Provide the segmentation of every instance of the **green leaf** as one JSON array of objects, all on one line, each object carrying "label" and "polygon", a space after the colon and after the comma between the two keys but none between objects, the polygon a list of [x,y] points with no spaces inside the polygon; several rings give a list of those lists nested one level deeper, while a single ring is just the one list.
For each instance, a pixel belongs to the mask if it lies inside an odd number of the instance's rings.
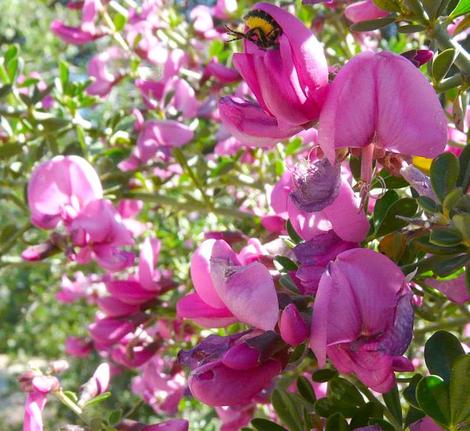
[{"label": "green leaf", "polygon": [[299,376],[297,380],[297,389],[299,394],[308,402],[312,404],[314,404],[316,400],[316,396],[313,388],[311,384],[308,379],[303,376]]},{"label": "green leaf", "polygon": [[447,247],[459,245],[462,241],[462,235],[457,229],[453,228],[441,228],[432,231],[428,240],[433,244],[440,246]]},{"label": "green leaf", "polygon": [[426,28],[425,26],[416,24],[412,24],[408,25],[405,25],[398,27],[398,32],[404,34],[409,34],[413,33],[420,32],[424,31]]},{"label": "green leaf", "polygon": [[115,410],[111,412],[108,418],[108,422],[112,425],[116,425],[121,421],[122,415],[122,411],[120,410]]},{"label": "green leaf", "polygon": [[364,32],[371,31],[385,27],[391,24],[395,21],[395,17],[392,16],[388,17],[366,21],[362,21],[354,24],[350,26],[350,30],[354,32]]},{"label": "green leaf", "polygon": [[314,409],[316,413],[320,416],[326,418],[337,412],[342,413],[346,417],[352,417],[358,412],[358,407],[346,399],[340,399],[340,400],[328,397],[319,399],[315,403]]},{"label": "green leaf", "polygon": [[463,193],[466,193],[468,188],[470,185],[470,145],[466,145],[459,157],[460,172],[457,181],[457,186],[462,188]]},{"label": "green leaf", "polygon": [[420,410],[412,406],[411,406],[407,413],[405,420],[405,424],[404,422],[405,427],[409,427],[409,425],[425,417],[425,413]]},{"label": "green leaf", "polygon": [[16,45],[10,45],[7,49],[4,55],[4,60],[5,64],[9,63],[9,62],[18,57],[19,53],[19,47]]},{"label": "green leaf", "polygon": [[78,401],[78,399],[77,394],[71,391],[64,391],[63,393],[66,397],[70,399],[75,403],[79,402]]},{"label": "green leaf", "polygon": [[341,413],[337,412],[327,418],[326,424],[325,431],[348,431],[349,429],[348,424],[345,419],[343,415]]},{"label": "green leaf", "polygon": [[460,0],[455,9],[451,12],[450,17],[453,19],[460,16],[470,12],[470,0]]},{"label": "green leaf", "polygon": [[437,17],[438,17],[440,9],[441,4],[441,0],[421,0],[424,8],[427,14],[431,20]]},{"label": "green leaf", "polygon": [[459,160],[451,153],[443,153],[434,159],[431,165],[430,174],[432,186],[434,191],[441,202],[443,202],[448,193],[454,189],[459,175]]},{"label": "green leaf", "polygon": [[422,208],[426,211],[431,213],[435,213],[439,211],[440,209],[439,205],[430,198],[428,197],[423,196],[419,196],[417,199],[418,202],[421,207]]},{"label": "green leaf", "polygon": [[436,262],[432,268],[436,274],[440,277],[446,277],[452,274],[467,264],[470,260],[470,254],[464,254],[462,255],[456,256],[448,259],[444,259]]},{"label": "green leaf", "polygon": [[335,398],[339,400],[346,400],[354,405],[361,406],[365,404],[364,400],[358,389],[350,382],[340,377],[335,377],[329,382],[328,387],[328,396]]},{"label": "green leaf", "polygon": [[381,418],[383,415],[383,409],[382,404],[369,402],[364,405],[364,406],[360,407],[352,418],[350,423],[350,427],[355,430],[357,428],[368,426],[370,418]]},{"label": "green leaf", "polygon": [[451,423],[456,426],[470,419],[470,355],[467,354],[456,359],[453,366],[451,374],[450,387],[451,420]]},{"label": "green leaf", "polygon": [[375,204],[373,217],[375,226],[379,226],[382,222],[386,215],[388,210],[393,203],[399,200],[399,196],[397,192],[393,190],[388,190]]},{"label": "green leaf", "polygon": [[279,279],[279,283],[284,287],[290,290],[295,293],[299,294],[299,290],[296,284],[295,283],[288,274],[283,274]]},{"label": "green leaf", "polygon": [[17,230],[17,226],[13,223],[9,223],[4,226],[0,231],[0,244],[4,243],[8,240],[15,234]]},{"label": "green leaf", "polygon": [[424,236],[416,238],[412,242],[414,246],[418,249],[432,254],[439,255],[452,255],[465,252],[467,248],[463,245],[449,247],[443,246],[439,246],[434,244],[429,241],[429,235],[424,235]]},{"label": "green leaf", "polygon": [[7,142],[7,143],[0,145],[0,160],[5,160],[14,156],[22,152],[22,149],[24,145],[18,142]]},{"label": "green leaf", "polygon": [[400,229],[407,226],[408,222],[397,217],[397,216],[410,217],[414,216],[419,208],[416,200],[412,198],[403,198],[392,203],[388,209],[382,222],[376,228],[376,235],[379,237]]},{"label": "green leaf", "polygon": [[290,220],[287,220],[286,225],[286,229],[290,238],[295,244],[300,244],[298,243],[303,242],[303,239],[298,235],[293,226]]},{"label": "green leaf", "polygon": [[2,98],[6,96],[11,93],[12,89],[12,85],[10,84],[6,84],[2,86],[0,86],[0,98]]},{"label": "green leaf", "polygon": [[123,14],[117,13],[114,17],[113,21],[115,28],[115,30],[119,32],[120,31],[125,27],[127,20],[127,19]]},{"label": "green leaf", "polygon": [[282,422],[287,426],[290,431],[303,431],[304,427],[303,420],[299,404],[293,394],[288,393],[279,389],[275,389],[272,394],[271,399],[272,405]]},{"label": "green leaf", "polygon": [[417,374],[412,377],[412,378],[409,385],[407,386],[403,392],[403,396],[407,402],[411,405],[416,408],[420,408],[418,402],[416,398],[416,389],[417,385],[422,378],[422,376],[418,374]]},{"label": "green leaf", "polygon": [[275,256],[274,260],[279,263],[284,270],[285,272],[292,271],[296,271],[298,268],[297,264],[287,257],[278,255],[279,256]]},{"label": "green leaf", "polygon": [[440,376],[445,382],[450,382],[452,366],[457,358],[465,354],[465,353],[458,339],[450,333],[446,331],[440,330],[433,334],[426,342],[425,347],[424,354],[426,365],[431,374]]},{"label": "green leaf", "polygon": [[59,78],[62,85],[62,88],[65,89],[69,81],[69,67],[68,63],[63,60],[62,59],[59,63]]},{"label": "green leaf", "polygon": [[463,193],[461,188],[457,187],[449,193],[448,194],[444,200],[442,206],[445,214],[449,214],[461,199],[463,197]]},{"label": "green leaf", "polygon": [[401,8],[396,0],[373,0],[376,6],[383,10],[391,12],[401,12]]},{"label": "green leaf", "polygon": [[418,384],[416,390],[416,397],[421,408],[426,414],[442,425],[447,426],[451,423],[450,422],[449,386],[443,379],[438,376],[430,375],[432,376],[423,377]]},{"label": "green leaf", "polygon": [[432,63],[432,75],[435,82],[438,83],[445,77],[453,63],[455,59],[455,51],[452,47],[439,53],[434,59]]},{"label": "green leaf", "polygon": [[466,242],[470,241],[470,214],[456,214],[452,219],[453,222],[456,227],[465,240]]},{"label": "green leaf", "polygon": [[105,400],[111,396],[111,392],[105,392],[88,401],[84,404],[84,408],[88,407],[91,405],[93,405],[101,402]]},{"label": "green leaf", "polygon": [[332,379],[338,375],[337,371],[333,369],[323,369],[313,372],[312,376],[312,380],[316,382],[326,382]]},{"label": "green leaf", "polygon": [[258,431],[288,431],[283,427],[269,420],[262,418],[256,418],[251,421],[251,425]]},{"label": "green leaf", "polygon": [[400,397],[397,385],[395,384],[394,388],[390,391],[382,395],[386,405],[391,413],[397,421],[398,423],[402,424],[403,418],[401,406],[400,401]]}]

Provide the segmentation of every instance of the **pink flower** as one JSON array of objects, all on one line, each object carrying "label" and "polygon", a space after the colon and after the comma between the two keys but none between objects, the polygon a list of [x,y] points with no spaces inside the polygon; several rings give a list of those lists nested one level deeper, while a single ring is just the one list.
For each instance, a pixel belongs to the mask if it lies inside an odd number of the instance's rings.
[{"label": "pink flower", "polygon": [[84,0],[82,10],[82,18],[80,26],[74,27],[65,25],[60,21],[54,20],[51,25],[51,30],[54,34],[62,39],[66,43],[77,45],[85,44],[93,41],[105,35],[96,27],[95,21],[97,20],[99,12],[102,6],[100,0]]},{"label": "pink flower", "polygon": [[[363,153],[363,157],[373,151],[373,146],[389,151],[407,155],[414,155],[432,158],[444,151],[447,137],[447,121],[436,94],[422,73],[404,57],[388,52],[373,53],[365,52],[353,58],[340,70],[332,84],[320,118],[319,137],[319,145],[332,164],[335,160],[335,148],[361,148],[368,153]],[[350,96],[354,90],[355,97]]]},{"label": "pink flower", "polygon": [[271,49],[261,49],[250,41],[244,41],[245,52],[234,54],[233,59],[234,65],[248,84],[259,104],[267,114],[275,118],[281,126],[298,126],[306,124],[317,119],[326,94],[326,90],[328,83],[328,68],[322,47],[313,34],[300,20],[286,11],[271,4],[265,3],[256,3],[252,9],[259,9],[269,14],[281,28],[282,32],[278,39],[278,46]]},{"label": "pink flower", "polygon": [[164,413],[172,415],[177,412],[179,402],[183,397],[187,386],[184,374],[169,362],[164,360],[160,355],[157,354],[139,370],[140,375],[132,380],[132,390],[143,398],[156,412],[160,414]]},{"label": "pink flower", "polygon": [[23,431],[43,431],[43,427],[42,412],[47,401],[47,395],[48,393],[59,389],[60,385],[56,377],[51,376],[35,375],[31,372],[27,372],[19,378],[22,389],[29,393],[28,394],[25,404],[25,409],[23,427]]},{"label": "pink flower", "polygon": [[118,271],[130,266],[134,260],[134,255],[119,248],[126,245],[132,245],[134,241],[131,234],[124,225],[118,213],[110,201],[101,199],[91,202],[83,209],[72,222],[70,226],[70,230],[73,244],[82,249],[75,255],[69,256],[81,263],[88,263],[92,257],[97,261],[100,266],[111,271]]},{"label": "pink flower", "polygon": [[383,10],[376,6],[372,0],[362,0],[351,4],[346,7],[344,12],[347,19],[354,23],[382,18],[390,14],[388,12]]},{"label": "pink flower", "polygon": [[57,156],[52,159],[38,165],[34,170],[28,184],[28,204],[31,211],[31,222],[39,228],[48,229],[54,228],[61,220],[67,223],[74,219],[85,206],[94,200],[102,198],[103,192],[99,177],[91,165],[83,158],[76,156]]},{"label": "pink flower", "polygon": [[277,296],[273,280],[267,268],[260,263],[255,261],[246,265],[242,264],[236,254],[224,240],[208,240],[203,242],[193,255],[191,259],[191,276],[196,292],[181,299],[177,305],[177,316],[194,319],[200,324],[211,327],[224,326],[238,320],[264,330],[274,329],[278,319],[279,307]]},{"label": "pink flower", "polygon": [[163,92],[165,85],[165,83],[161,81],[146,80],[138,79],[135,83],[141,94],[145,104],[149,109],[155,109],[158,107],[159,103],[163,96]]},{"label": "pink flower", "polygon": [[327,355],[341,373],[355,373],[362,382],[377,392],[385,393],[391,389],[395,383],[394,371],[412,371],[413,367],[408,359],[402,356],[411,341],[413,325],[413,311],[411,303],[411,292],[400,269],[387,257],[368,249],[352,249],[339,254],[334,262],[330,263],[327,270],[321,278],[314,304],[311,332],[310,345],[317,358],[320,367],[324,367]]},{"label": "pink flower", "polygon": [[162,99],[165,101],[167,110],[170,107],[176,111],[181,113],[182,118],[187,119],[192,119],[197,115],[198,103],[194,89],[186,80],[174,76],[174,77],[168,79],[163,90],[163,94]]},{"label": "pink flower", "polygon": [[88,86],[86,90],[88,94],[103,97],[107,96],[111,91],[114,85],[121,79],[121,75],[117,71],[113,73],[109,70],[111,65],[122,57],[121,51],[116,47],[112,47],[105,51],[92,57],[92,58],[88,64],[88,74],[93,80],[92,84]]},{"label": "pink flower", "polygon": [[133,154],[143,163],[147,162],[159,153],[163,157],[167,157],[169,152],[172,147],[181,147],[193,139],[193,131],[183,124],[172,120],[150,120],[145,122],[137,141],[137,147]]},{"label": "pink flower", "polygon": [[80,358],[84,358],[88,356],[91,352],[93,347],[91,341],[85,339],[80,337],[73,337],[71,336],[66,339],[65,344],[65,351],[68,355]]},{"label": "pink flower", "polygon": [[[214,335],[208,337],[192,350],[179,352],[179,362],[190,368],[191,372],[189,386],[194,397],[211,406],[231,406],[249,403],[261,390],[267,387],[275,376],[281,372],[282,364],[278,359],[269,356],[261,361],[261,351],[257,352],[245,344],[254,339],[252,335],[246,334],[236,334],[225,337]],[[228,351],[236,349],[234,354],[227,356]]]}]

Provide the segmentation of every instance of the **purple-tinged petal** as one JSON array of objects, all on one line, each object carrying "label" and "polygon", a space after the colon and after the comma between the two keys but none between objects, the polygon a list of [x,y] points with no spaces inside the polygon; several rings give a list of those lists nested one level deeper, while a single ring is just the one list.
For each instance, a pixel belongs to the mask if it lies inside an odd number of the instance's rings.
[{"label": "purple-tinged petal", "polygon": [[326,157],[325,159],[317,160],[313,162],[303,161],[297,164],[293,173],[293,190],[290,194],[290,197],[294,203],[300,210],[308,212],[318,212],[331,205],[338,195],[341,183],[340,165],[331,165]]},{"label": "purple-tinged petal", "polygon": [[378,349],[390,356],[401,356],[407,349],[412,340],[413,334],[414,313],[411,301],[413,294],[409,293],[404,295],[399,299],[395,314],[395,317],[393,325],[385,334],[381,339],[379,343]]}]

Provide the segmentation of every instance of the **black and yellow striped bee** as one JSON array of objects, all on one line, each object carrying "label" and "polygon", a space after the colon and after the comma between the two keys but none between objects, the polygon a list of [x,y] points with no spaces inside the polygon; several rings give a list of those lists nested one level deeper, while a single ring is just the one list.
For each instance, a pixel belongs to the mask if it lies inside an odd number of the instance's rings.
[{"label": "black and yellow striped bee", "polygon": [[243,18],[248,29],[245,33],[229,28],[231,27],[226,26],[229,34],[234,37],[230,41],[245,39],[254,43],[259,47],[264,49],[276,47],[278,46],[278,37],[282,34],[282,30],[278,23],[267,13],[259,9],[254,9],[246,14]]}]

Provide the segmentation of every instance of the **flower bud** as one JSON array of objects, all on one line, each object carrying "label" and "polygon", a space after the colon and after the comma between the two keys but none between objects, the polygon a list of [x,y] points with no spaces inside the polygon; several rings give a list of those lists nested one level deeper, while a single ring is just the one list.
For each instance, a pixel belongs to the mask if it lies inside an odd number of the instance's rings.
[{"label": "flower bud", "polygon": [[430,61],[433,57],[433,52],[430,50],[424,49],[420,49],[422,50],[413,50],[407,51],[401,54],[404,57],[411,61],[418,68],[423,65]]},{"label": "flower bud", "polygon": [[310,330],[294,304],[289,304],[282,312],[279,325],[281,338],[288,344],[294,346],[302,343],[309,335]]},{"label": "flower bud", "polygon": [[81,387],[80,394],[80,398],[78,404],[82,406],[88,401],[103,393],[108,389],[110,378],[110,366],[106,363],[101,363],[97,368],[92,377]]}]

